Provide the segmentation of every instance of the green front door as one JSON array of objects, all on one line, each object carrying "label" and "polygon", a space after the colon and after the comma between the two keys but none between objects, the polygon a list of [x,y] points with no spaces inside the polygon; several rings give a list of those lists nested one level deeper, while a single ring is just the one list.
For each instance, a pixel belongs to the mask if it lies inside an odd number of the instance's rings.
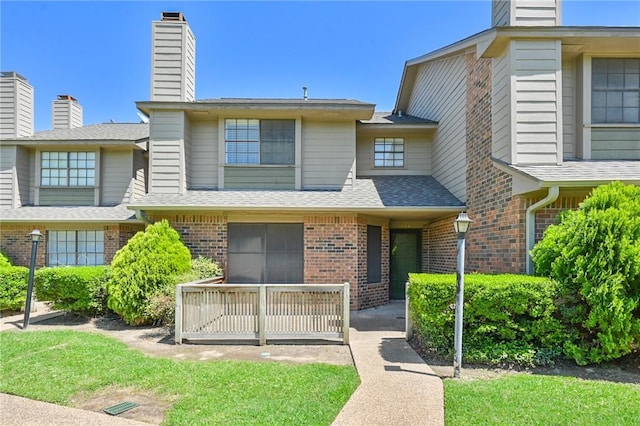
[{"label": "green front door", "polygon": [[405,284],[408,278],[409,273],[421,272],[421,230],[390,230],[391,253],[390,258],[390,299],[405,299]]}]

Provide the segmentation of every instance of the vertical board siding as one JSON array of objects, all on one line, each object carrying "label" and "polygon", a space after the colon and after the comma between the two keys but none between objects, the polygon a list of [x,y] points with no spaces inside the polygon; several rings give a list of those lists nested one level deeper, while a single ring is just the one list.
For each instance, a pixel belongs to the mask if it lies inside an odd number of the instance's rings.
[{"label": "vertical board siding", "polygon": [[392,175],[431,175],[432,171],[431,162],[432,152],[431,154],[432,144],[430,138],[414,135],[404,136],[405,152],[404,160],[405,164],[405,168],[374,168],[374,141],[375,137],[404,137],[401,134],[392,136],[387,134],[382,134],[373,136],[369,133],[365,135],[359,134],[357,138],[357,147],[356,151],[357,155],[357,176]]},{"label": "vertical board siding", "polygon": [[157,193],[174,194],[182,192],[182,186],[184,178],[183,173],[184,111],[152,111],[152,117],[150,123],[150,192]]},{"label": "vertical board siding", "polygon": [[492,59],[493,72],[492,85],[492,108],[491,112],[492,124],[492,155],[496,158],[508,163],[512,163],[511,116],[512,111],[511,102],[511,84],[510,63],[511,57],[509,49],[506,49],[500,57]]},{"label": "vertical board siding", "polygon": [[339,189],[352,184],[353,166],[355,159],[355,122],[320,122],[303,120],[302,127],[302,185],[304,189]]},{"label": "vertical board siding", "polygon": [[133,152],[133,173],[132,198],[134,200],[139,199],[146,194],[146,180],[147,170],[146,161],[143,152],[137,150]]},{"label": "vertical board siding", "polygon": [[640,160],[640,129],[636,128],[591,128],[591,158],[595,160]]},{"label": "vertical board siding", "polygon": [[152,75],[151,100],[158,101],[193,101],[195,97],[195,39],[186,22],[161,22],[153,22],[152,53]]},{"label": "vertical board siding", "polygon": [[563,60],[562,65],[562,84],[563,134],[563,159],[572,159],[577,157],[576,152],[576,133],[575,129],[576,117],[576,73],[575,60]]},{"label": "vertical board siding", "polygon": [[186,167],[190,169],[191,177],[190,189],[216,189],[218,186],[218,124],[216,120],[211,122],[200,122],[192,123],[191,128],[191,154],[188,158],[189,163]]},{"label": "vertical board siding", "polygon": [[16,146],[0,146],[0,208],[14,208],[14,180],[16,177]]},{"label": "vertical board siding", "polygon": [[131,182],[133,177],[133,156],[132,151],[124,151],[102,150],[100,155],[101,163],[100,169],[102,174],[101,179],[101,205],[115,205],[128,202],[130,195]]},{"label": "vertical board siding", "polygon": [[466,124],[466,112],[465,108],[466,98],[466,63],[464,55],[462,55],[421,65],[417,74],[407,113],[414,116],[440,122],[435,134],[432,146],[432,175],[454,195],[462,201],[466,200],[466,156],[459,153],[465,153],[466,136],[465,132]]},{"label": "vertical board siding", "polygon": [[32,165],[32,160],[35,155],[32,150],[22,147],[17,147],[16,156],[16,166],[17,188],[17,198],[14,203],[18,207],[33,204],[33,192],[32,176],[34,176]]},{"label": "vertical board siding", "polygon": [[558,97],[558,86],[563,83],[557,80],[561,67],[560,53],[561,45],[554,40],[546,41],[531,41],[517,40],[511,42],[513,58],[515,81],[515,106],[516,122],[515,137],[517,145],[515,163],[520,164],[557,164],[559,160],[558,156],[559,146],[558,127],[562,121],[561,101]]}]

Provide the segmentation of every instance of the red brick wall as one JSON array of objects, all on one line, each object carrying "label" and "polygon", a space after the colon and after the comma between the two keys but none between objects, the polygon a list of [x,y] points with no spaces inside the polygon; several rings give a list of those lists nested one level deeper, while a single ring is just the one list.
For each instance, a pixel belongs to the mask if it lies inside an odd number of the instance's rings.
[{"label": "red brick wall", "polygon": [[453,227],[453,221],[456,215],[430,223],[423,228],[423,240],[426,240],[426,247],[423,247],[423,269],[425,272],[438,273],[448,273],[456,271],[457,239]]},{"label": "red brick wall", "polygon": [[368,279],[367,274],[367,227],[369,224],[367,220],[363,218],[358,218],[358,280],[357,284],[358,288],[357,292],[358,296],[356,309],[364,309],[378,306],[386,304],[389,299],[389,263],[390,255],[389,251],[390,237],[388,225],[381,226],[381,281],[378,283],[367,283]]}]

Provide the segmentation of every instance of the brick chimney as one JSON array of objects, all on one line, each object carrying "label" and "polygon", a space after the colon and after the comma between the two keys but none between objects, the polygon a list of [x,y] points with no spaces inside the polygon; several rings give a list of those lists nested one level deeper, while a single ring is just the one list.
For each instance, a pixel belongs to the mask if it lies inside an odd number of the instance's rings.
[{"label": "brick chimney", "polygon": [[492,0],[492,27],[515,26],[561,26],[561,0]]},{"label": "brick chimney", "polygon": [[79,127],[83,126],[83,110],[81,106],[75,98],[69,95],[58,95],[56,99],[52,101],[52,129],[67,129]]},{"label": "brick chimney", "polygon": [[34,90],[26,78],[15,72],[0,72],[0,139],[31,136],[34,132]]},{"label": "brick chimney", "polygon": [[179,12],[162,12],[161,20],[152,22],[152,46],[151,101],[167,101],[190,102],[195,100],[195,38],[183,14]]}]

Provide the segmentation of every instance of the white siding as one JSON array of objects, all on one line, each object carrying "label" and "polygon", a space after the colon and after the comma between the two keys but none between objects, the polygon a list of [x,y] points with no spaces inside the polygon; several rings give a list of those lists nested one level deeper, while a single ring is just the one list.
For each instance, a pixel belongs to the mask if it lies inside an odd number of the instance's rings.
[{"label": "white siding", "polygon": [[16,175],[16,146],[0,146],[0,208],[13,208],[17,206],[14,204],[15,198],[15,188],[14,183],[17,178]]},{"label": "white siding", "polygon": [[466,96],[466,64],[464,54],[421,65],[417,74],[407,113],[411,115],[440,122],[435,134],[432,147],[432,175],[454,195],[462,201],[466,201],[466,112],[465,108]]},{"label": "white siding", "polygon": [[184,144],[183,142],[184,149],[183,153],[185,166],[184,167],[184,175],[186,189],[191,187],[191,173],[192,169],[190,164],[191,154],[191,126],[189,118],[185,115],[184,132]]},{"label": "white siding", "polygon": [[83,123],[83,112],[82,108],[76,100],[66,99],[57,99],[52,102],[52,129],[65,129],[81,127]]},{"label": "white siding", "polygon": [[[431,175],[431,139],[423,136],[395,134],[391,135],[387,133],[382,132],[375,135],[368,133],[364,135],[359,134],[357,138],[357,145],[356,149],[357,155],[357,176],[390,175]],[[375,137],[403,137],[405,146],[405,168],[374,168],[374,141]]]},{"label": "white siding", "polygon": [[217,188],[218,184],[218,124],[216,120],[212,122],[201,122],[193,123],[191,127],[191,154],[188,158],[187,168],[190,169],[191,181],[189,188],[193,189],[204,188]]},{"label": "white siding", "polygon": [[168,194],[183,193],[185,185],[184,168],[184,111],[152,111],[150,122],[149,156],[150,160],[150,178],[149,193],[164,193]]},{"label": "white siding", "polygon": [[183,21],[157,21],[152,23],[152,62],[151,101],[195,101],[195,39],[187,23]]},{"label": "white siding", "polygon": [[114,205],[128,202],[130,197],[131,181],[133,177],[133,168],[132,151],[126,151],[102,150],[100,157],[101,159],[101,168],[102,174],[100,182],[101,186],[101,205]]},{"label": "white siding", "polygon": [[344,186],[352,185],[356,138],[354,122],[324,122],[303,120],[302,125],[302,183],[303,189],[319,188],[340,189]]},{"label": "white siding", "polygon": [[561,0],[492,0],[492,26],[561,26]]},{"label": "white siding", "polygon": [[492,66],[493,70],[492,81],[492,108],[491,112],[492,122],[492,155],[496,158],[501,160],[507,163],[511,163],[512,159],[511,120],[511,81],[510,62],[511,60],[510,49],[506,49],[501,56],[492,59]]},{"label": "white siding", "polygon": [[23,147],[17,147],[16,156],[17,195],[16,201],[16,207],[33,204],[33,187],[32,180],[34,175],[32,166],[35,154],[34,151]]},{"label": "white siding", "polygon": [[562,98],[563,120],[563,159],[571,159],[577,157],[576,150],[576,133],[575,129],[576,123],[576,69],[575,60],[563,60],[562,65]]},{"label": "white siding", "polygon": [[31,136],[34,131],[33,106],[34,100],[33,89],[24,78],[14,73],[8,73],[0,79],[0,138],[11,138],[27,136]]},{"label": "white siding", "polygon": [[145,195],[146,191],[146,181],[147,171],[146,160],[142,151],[137,151],[133,151],[133,170],[134,176],[132,184],[132,198],[135,200],[140,198]]},{"label": "white siding", "polygon": [[515,40],[510,43],[513,68],[512,81],[515,86],[511,89],[515,96],[515,126],[516,156],[514,163],[519,164],[559,164],[562,159],[562,144],[561,75],[561,45],[559,41],[535,41]]}]

